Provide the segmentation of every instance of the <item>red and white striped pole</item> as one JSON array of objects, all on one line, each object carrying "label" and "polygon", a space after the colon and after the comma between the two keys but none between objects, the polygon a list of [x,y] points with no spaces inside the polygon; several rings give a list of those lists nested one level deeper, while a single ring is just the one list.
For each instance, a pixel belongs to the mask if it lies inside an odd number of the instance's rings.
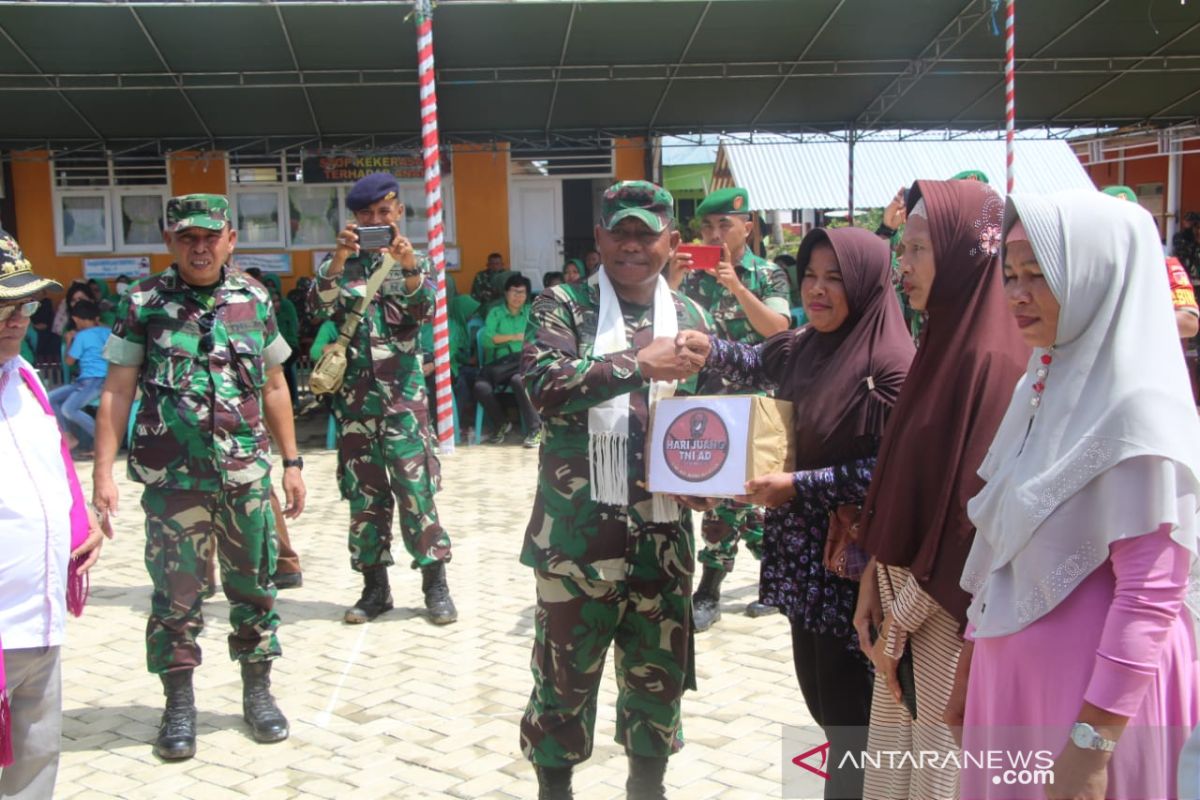
[{"label": "red and white striped pole", "polygon": [[1005,96],[1007,184],[1007,193],[1012,193],[1014,185],[1015,104],[1015,19],[1014,12],[1015,0],[1006,0],[1006,33]]},{"label": "red and white striped pole", "polygon": [[436,424],[440,451],[445,454],[454,453],[454,429],[447,315],[443,208],[441,192],[440,157],[433,46],[431,0],[416,0],[418,66],[422,142],[426,198],[428,242],[428,253],[433,262],[436,287],[436,304],[433,322],[436,408]]}]

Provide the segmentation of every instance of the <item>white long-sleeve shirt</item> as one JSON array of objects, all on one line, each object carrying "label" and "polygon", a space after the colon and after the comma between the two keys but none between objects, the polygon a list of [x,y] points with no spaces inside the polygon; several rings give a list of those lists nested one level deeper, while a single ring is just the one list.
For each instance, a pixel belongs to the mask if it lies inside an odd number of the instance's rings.
[{"label": "white long-sleeve shirt", "polygon": [[0,642],[5,650],[62,645],[64,637],[72,498],[61,453],[61,436],[54,417],[46,413],[17,370],[21,367],[34,371],[19,355],[0,366],[0,550]]}]

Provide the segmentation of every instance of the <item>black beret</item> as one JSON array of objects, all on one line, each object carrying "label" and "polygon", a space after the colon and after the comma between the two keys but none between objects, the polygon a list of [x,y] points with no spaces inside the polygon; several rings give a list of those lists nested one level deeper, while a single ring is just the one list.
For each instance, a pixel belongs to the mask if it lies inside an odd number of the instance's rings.
[{"label": "black beret", "polygon": [[348,209],[353,212],[366,208],[374,203],[384,199],[395,198],[399,195],[399,184],[395,176],[389,173],[372,173],[358,180],[347,193],[345,202]]}]

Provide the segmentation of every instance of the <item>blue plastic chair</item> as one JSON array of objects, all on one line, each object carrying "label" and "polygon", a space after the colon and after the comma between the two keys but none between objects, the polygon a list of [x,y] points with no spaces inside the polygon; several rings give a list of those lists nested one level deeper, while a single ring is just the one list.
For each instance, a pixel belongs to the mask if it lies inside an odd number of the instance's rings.
[{"label": "blue plastic chair", "polygon": [[795,327],[797,328],[801,327],[807,323],[807,317],[802,306],[798,306],[791,309],[791,315]]},{"label": "blue plastic chair", "polygon": [[468,341],[475,343],[475,354],[477,358],[481,355],[478,344],[478,334],[484,326],[484,321],[478,317],[474,316],[468,319],[466,327]]},{"label": "blue plastic chair", "polygon": [[326,444],[326,450],[332,450],[336,448],[336,425],[334,415],[331,411],[328,417]]}]

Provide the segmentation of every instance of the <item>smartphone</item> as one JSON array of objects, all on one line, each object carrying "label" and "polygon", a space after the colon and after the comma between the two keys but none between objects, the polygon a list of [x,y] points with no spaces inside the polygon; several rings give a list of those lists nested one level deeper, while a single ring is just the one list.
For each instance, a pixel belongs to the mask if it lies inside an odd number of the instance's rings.
[{"label": "smartphone", "polygon": [[722,253],[722,247],[713,245],[681,244],[677,249],[677,253],[685,253],[690,255],[692,259],[690,269],[709,270],[715,269],[720,260]]},{"label": "smartphone", "polygon": [[396,233],[395,228],[389,224],[379,226],[363,226],[356,229],[360,250],[375,251],[390,247]]}]

